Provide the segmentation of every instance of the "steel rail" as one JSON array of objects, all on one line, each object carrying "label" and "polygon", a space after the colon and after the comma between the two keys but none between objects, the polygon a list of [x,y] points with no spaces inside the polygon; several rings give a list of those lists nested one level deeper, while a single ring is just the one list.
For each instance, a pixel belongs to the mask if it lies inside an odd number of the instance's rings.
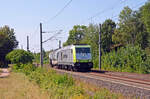
[{"label": "steel rail", "polygon": [[90,72],[89,74],[98,76],[105,77],[109,78],[114,79],[125,81],[129,81],[130,82],[142,84],[146,85],[150,85],[150,81],[146,80],[135,79],[135,78],[124,77],[113,75],[107,74],[93,73]]}]

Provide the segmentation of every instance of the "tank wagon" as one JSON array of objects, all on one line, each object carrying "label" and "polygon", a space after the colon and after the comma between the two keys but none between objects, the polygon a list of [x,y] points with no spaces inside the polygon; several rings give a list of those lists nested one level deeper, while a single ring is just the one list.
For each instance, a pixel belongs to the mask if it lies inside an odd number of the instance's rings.
[{"label": "tank wagon", "polygon": [[59,49],[53,51],[49,54],[50,64],[52,67],[55,66],[56,66],[61,69],[65,69],[69,70],[78,71],[82,70],[87,71],[91,70],[92,67],[93,69],[93,65],[91,53],[91,47],[88,45],[72,45],[64,47],[63,47]]}]

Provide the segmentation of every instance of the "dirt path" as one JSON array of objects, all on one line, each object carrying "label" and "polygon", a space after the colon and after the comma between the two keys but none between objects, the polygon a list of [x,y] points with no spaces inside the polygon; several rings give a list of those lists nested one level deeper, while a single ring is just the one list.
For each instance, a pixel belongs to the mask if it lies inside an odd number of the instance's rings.
[{"label": "dirt path", "polygon": [[10,73],[8,69],[9,68],[3,68],[5,69],[0,69],[2,72],[0,74],[0,78],[2,78],[6,77],[10,75]]}]

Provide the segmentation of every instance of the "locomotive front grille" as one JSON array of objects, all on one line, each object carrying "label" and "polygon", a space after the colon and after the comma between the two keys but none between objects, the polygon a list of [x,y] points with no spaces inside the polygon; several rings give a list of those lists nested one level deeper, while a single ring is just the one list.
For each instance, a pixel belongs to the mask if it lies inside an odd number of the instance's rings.
[{"label": "locomotive front grille", "polygon": [[92,62],[84,63],[77,62],[76,64],[75,62],[75,68],[80,69],[92,68],[93,67],[93,63]]}]

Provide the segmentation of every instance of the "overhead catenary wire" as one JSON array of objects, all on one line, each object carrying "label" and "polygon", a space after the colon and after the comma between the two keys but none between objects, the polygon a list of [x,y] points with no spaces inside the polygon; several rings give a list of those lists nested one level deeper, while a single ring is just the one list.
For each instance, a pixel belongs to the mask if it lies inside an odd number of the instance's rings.
[{"label": "overhead catenary wire", "polygon": [[55,34],[48,39],[42,42],[43,43],[44,43],[50,40],[55,37],[59,34],[61,34],[62,30],[61,30]]},{"label": "overhead catenary wire", "polygon": [[[118,3],[118,1],[116,2],[110,7],[98,12],[99,13],[97,13],[93,15],[86,19],[88,20],[85,21],[90,20],[91,20],[98,16],[107,12],[115,8],[115,6],[116,8],[119,3],[120,5],[121,4],[127,1],[128,0],[124,0],[122,1],[121,1]],[[81,22],[84,23],[84,21]]]},{"label": "overhead catenary wire", "polygon": [[[134,7],[130,7],[133,9],[137,8],[145,3],[146,2],[142,2],[138,3],[139,4],[132,6]],[[115,15],[111,17],[111,19],[115,18],[115,19],[119,17],[119,15]]]},{"label": "overhead catenary wire", "polygon": [[[118,4],[121,4],[127,2],[129,0],[123,0],[119,3],[115,2],[117,3],[113,3],[115,4],[109,8],[103,10],[93,15],[86,20],[93,20],[94,18],[99,16],[115,8],[115,6],[116,8]],[[138,4],[133,7],[130,7],[133,9],[138,7],[144,3],[146,3],[144,2],[146,1],[142,2]],[[118,18],[118,15],[114,15],[116,16],[112,16],[111,18],[115,18],[115,20],[117,16]],[[84,23],[84,22],[85,21],[81,22]]]},{"label": "overhead catenary wire", "polygon": [[53,31],[43,31],[43,33],[53,33],[61,30],[55,30]]},{"label": "overhead catenary wire", "polygon": [[[90,20],[100,15],[100,14],[107,13],[105,12],[112,10],[110,9],[114,9],[115,6],[116,8],[116,1],[112,7],[111,7],[101,11],[95,14],[89,18],[87,19]],[[121,3],[125,2],[126,1],[121,1]]]},{"label": "overhead catenary wire", "polygon": [[[47,21],[48,24],[48,22],[53,20],[65,10],[65,7],[66,9],[73,0],[70,0],[59,12],[58,10],[58,14],[57,12],[55,16],[54,14],[54,16],[50,18],[51,19]],[[50,40],[52,39],[50,38],[52,38],[59,34],[59,32],[57,33],[53,36],[46,40],[40,43],[44,43]],[[42,30],[41,35],[44,33],[51,33],[49,32],[43,32]],[[45,24],[47,22],[42,22]]]},{"label": "overhead catenary wire", "polygon": [[[70,5],[73,0],[69,0],[69,2],[67,2],[67,4],[61,9],[55,14],[57,15],[55,15],[48,20],[47,22],[42,22],[44,23],[48,23],[48,22],[53,20],[65,10],[65,8],[66,8]],[[34,33],[34,35],[37,31],[39,27],[39,25],[38,25]],[[45,33],[51,33],[49,32],[42,32]],[[30,38],[32,38],[33,34],[32,34]]]},{"label": "overhead catenary wire", "polygon": [[65,6],[56,13],[57,14],[52,17],[46,22],[44,23],[47,23],[53,20],[62,13],[65,9],[66,8],[70,5],[73,0],[70,0]]},{"label": "overhead catenary wire", "polygon": [[[46,22],[46,23],[53,20],[62,13],[67,6],[69,6],[72,1],[73,0],[70,0],[57,14],[56,12],[56,16],[55,14],[52,18],[49,18],[51,19]],[[116,4],[115,2],[115,5],[105,10],[101,13],[102,12],[97,13],[97,16],[96,14],[87,19],[89,20],[91,18],[92,19],[100,15],[100,14],[104,14],[104,13],[109,11],[114,8],[117,7]],[[127,1],[128,0],[124,0],[118,3],[117,1],[118,4],[117,5],[120,4],[121,4]],[[113,16],[111,17],[114,18],[115,18],[119,16],[117,15]],[[95,17],[95,15],[96,15],[96,16]]]},{"label": "overhead catenary wire", "polygon": [[[96,17],[100,15],[101,14],[103,14],[111,10],[113,8],[113,6],[109,8],[97,13],[97,14],[94,15],[88,18],[87,20],[91,20]],[[146,2],[145,1],[143,2],[142,2],[130,8],[132,8],[133,9],[139,7],[140,5],[144,5],[142,4]],[[116,19],[120,16],[117,14],[113,16],[110,16],[112,17],[108,19],[114,19],[112,18]],[[128,0],[123,0],[125,1],[120,2],[121,5],[123,3]],[[114,7],[114,8],[117,7],[115,3],[113,4],[115,4]],[[110,9],[110,10],[109,10],[109,9]]]},{"label": "overhead catenary wire", "polygon": [[[55,42],[55,41],[58,41],[61,40],[62,38],[64,38],[64,33],[66,33],[66,32],[64,32],[62,33],[62,32],[60,34],[57,34],[54,36],[53,37],[49,38],[50,40],[47,40],[45,43],[49,41],[52,41],[48,43],[48,45],[44,47],[49,47],[53,45],[49,45],[49,44],[51,44],[51,42]],[[65,37],[66,37],[66,34],[65,34]],[[63,34],[63,35],[62,35]]]}]

